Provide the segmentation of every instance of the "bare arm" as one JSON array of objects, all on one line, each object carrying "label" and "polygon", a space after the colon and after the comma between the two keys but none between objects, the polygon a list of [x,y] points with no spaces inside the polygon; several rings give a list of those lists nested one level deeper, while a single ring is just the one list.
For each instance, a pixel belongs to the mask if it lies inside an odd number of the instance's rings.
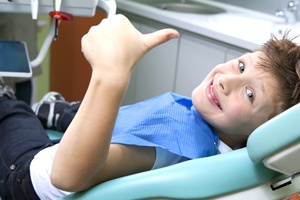
[{"label": "bare arm", "polygon": [[90,83],[80,108],[61,141],[54,159],[51,176],[51,180],[54,186],[67,191],[81,191],[89,188],[98,183],[117,177],[149,169],[152,167],[155,157],[154,149],[150,148],[119,145],[111,145],[110,142],[117,114],[128,85],[133,68],[143,55],[152,48],[174,37],[178,37],[178,33],[170,28],[146,35],[139,33],[124,16],[119,15],[109,19],[105,19],[97,26],[92,27],[88,33],[82,39],[82,50],[86,58],[89,62],[93,70]]}]

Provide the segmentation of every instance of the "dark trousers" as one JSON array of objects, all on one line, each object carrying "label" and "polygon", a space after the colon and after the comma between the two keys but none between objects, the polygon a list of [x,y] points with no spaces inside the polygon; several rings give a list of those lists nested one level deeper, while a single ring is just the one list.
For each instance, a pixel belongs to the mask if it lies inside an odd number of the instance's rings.
[{"label": "dark trousers", "polygon": [[75,102],[71,104],[70,107],[64,109],[59,118],[57,122],[56,129],[57,130],[61,132],[65,132],[69,125],[73,119],[79,108],[81,104],[80,102]]},{"label": "dark trousers", "polygon": [[22,100],[23,101],[29,105],[31,105],[32,89],[32,81],[30,80],[28,80],[23,82],[17,83],[16,83],[15,87],[15,91],[16,91],[15,95],[18,100]]},{"label": "dark trousers", "polygon": [[28,199],[32,200],[39,199],[33,188],[30,177],[30,173],[29,169],[30,163],[35,155],[41,150],[54,144],[55,142],[49,140],[45,131],[40,122],[27,104],[22,101],[11,100],[5,97],[0,97],[0,197],[4,200],[19,200]]}]

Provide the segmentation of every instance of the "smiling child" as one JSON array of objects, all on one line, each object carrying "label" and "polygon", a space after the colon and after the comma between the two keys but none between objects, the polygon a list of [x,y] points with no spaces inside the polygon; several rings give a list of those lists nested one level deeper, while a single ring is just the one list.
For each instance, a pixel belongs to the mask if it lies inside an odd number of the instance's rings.
[{"label": "smiling child", "polygon": [[[120,107],[128,86],[135,64],[152,48],[170,39],[179,37],[178,31],[167,29],[144,35],[136,30],[126,17],[119,15],[103,20],[99,25],[92,27],[82,39],[82,51],[93,70],[89,86],[82,103],[67,103],[59,93],[50,93],[34,106],[34,110],[45,127],[66,131],[61,141],[50,141],[38,119],[26,104],[12,99],[13,90],[1,84],[0,95],[0,142],[1,154],[0,195],[4,200],[16,195],[21,199],[49,199],[60,198],[73,192],[84,191],[99,183],[123,176],[166,166],[197,158],[214,155],[242,147],[253,130],[271,118],[299,102],[300,98],[300,85],[299,81],[300,67],[300,48],[285,36],[281,39],[272,38],[259,49],[223,64],[217,65],[193,92],[191,98],[172,93],[167,93],[132,105]],[[15,176],[16,165],[21,176]],[[14,186],[14,192],[8,189]]]}]

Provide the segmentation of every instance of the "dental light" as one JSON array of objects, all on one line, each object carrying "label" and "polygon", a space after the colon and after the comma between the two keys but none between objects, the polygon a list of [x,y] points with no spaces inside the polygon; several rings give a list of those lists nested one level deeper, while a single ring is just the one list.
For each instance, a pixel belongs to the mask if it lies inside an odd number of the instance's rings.
[{"label": "dental light", "polygon": [[30,63],[33,68],[41,64],[44,59],[53,39],[57,36],[57,32],[59,21],[64,19],[63,14],[68,14],[68,16],[74,16],[93,17],[95,14],[97,8],[101,9],[105,11],[108,17],[115,15],[116,11],[116,5],[115,0],[52,0],[54,1],[46,0],[0,0],[0,12],[13,13],[31,13],[33,20],[37,20],[38,14],[47,14],[51,12],[55,12],[59,14],[57,15],[53,14],[53,20],[48,33],[47,37],[46,37],[37,57]]}]

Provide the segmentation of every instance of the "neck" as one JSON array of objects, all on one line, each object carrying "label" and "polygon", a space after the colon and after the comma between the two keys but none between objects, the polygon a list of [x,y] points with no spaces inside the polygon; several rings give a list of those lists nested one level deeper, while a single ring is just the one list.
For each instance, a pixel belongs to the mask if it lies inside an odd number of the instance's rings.
[{"label": "neck", "polygon": [[238,149],[246,146],[246,141],[247,143],[248,136],[238,135],[239,136],[235,135],[232,135],[224,133],[222,133],[218,131],[217,132],[219,137],[221,141],[222,141],[226,144],[233,149]]}]

